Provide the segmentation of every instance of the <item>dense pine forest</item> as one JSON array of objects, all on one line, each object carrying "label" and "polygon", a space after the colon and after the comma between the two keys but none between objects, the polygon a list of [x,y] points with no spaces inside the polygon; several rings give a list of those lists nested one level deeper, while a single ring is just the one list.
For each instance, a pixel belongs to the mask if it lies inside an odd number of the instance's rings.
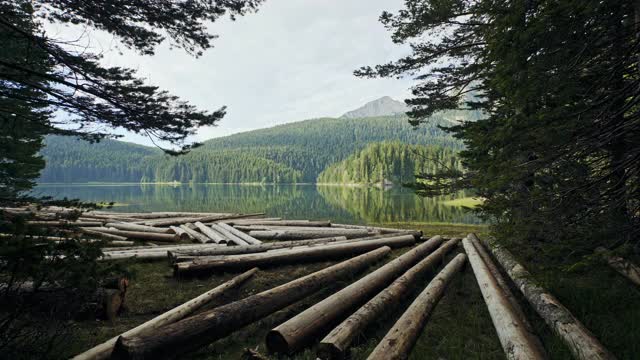
[{"label": "dense pine forest", "polygon": [[462,165],[456,154],[455,149],[446,147],[411,145],[398,142],[383,142],[371,144],[364,149],[352,155],[340,162],[329,166],[318,177],[318,183],[363,184],[377,184],[390,182],[400,184],[414,182],[416,174],[437,172],[441,169],[446,168],[461,170]]},{"label": "dense pine forest", "polygon": [[[265,129],[256,130],[207,141],[200,147],[183,156],[176,157],[163,154],[159,149],[106,139],[96,144],[59,136],[49,136],[42,152],[47,164],[39,181],[47,183],[58,182],[154,182],[249,183],[278,183],[315,182],[322,171],[331,165],[344,160],[373,143],[396,140],[398,148],[403,143],[446,148],[451,153],[462,148],[461,143],[438,126],[452,126],[446,114],[434,116],[428,125],[414,128],[408,123],[406,117],[398,115],[353,119],[322,118],[287,124]],[[393,173],[388,176],[403,181],[411,181],[417,157],[412,157],[411,163],[401,163],[403,157],[413,151],[407,148],[403,156],[401,150],[394,147],[391,156],[377,158]],[[349,182],[368,182],[372,177],[368,174],[365,179],[343,179]],[[428,161],[422,161],[418,169],[432,168],[427,165]]]}]

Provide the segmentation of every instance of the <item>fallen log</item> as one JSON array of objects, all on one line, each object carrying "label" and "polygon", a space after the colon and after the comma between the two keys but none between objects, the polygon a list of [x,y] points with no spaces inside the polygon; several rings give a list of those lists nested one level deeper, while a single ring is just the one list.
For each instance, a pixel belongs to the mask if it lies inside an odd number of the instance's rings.
[{"label": "fallen log", "polygon": [[192,238],[204,244],[211,242],[210,238],[201,233],[194,230],[196,226],[190,223],[187,223],[183,225],[180,225],[180,228]]},{"label": "fallen log", "polygon": [[428,241],[410,250],[376,270],[297,315],[273,329],[267,334],[266,345],[270,352],[290,354],[302,348],[312,336],[316,335],[329,324],[345,315],[349,310],[365,301],[378,291],[386,286],[403,272],[416,263],[427,254],[439,246],[442,242],[441,236],[436,236]]},{"label": "fallen log", "polygon": [[95,236],[105,240],[118,241],[127,241],[127,237],[122,236],[103,232],[98,231],[88,228],[82,228],[82,226],[79,230],[83,233]]},{"label": "fallen log", "polygon": [[200,222],[194,222],[194,225],[205,235],[213,242],[219,244],[225,244],[227,243],[227,239],[222,235],[215,231],[211,228],[207,226]]},{"label": "fallen log", "polygon": [[93,222],[71,221],[65,220],[43,221],[32,220],[30,221],[26,221],[26,224],[31,225],[56,227],[61,226],[87,227],[100,227],[104,224],[101,222]]},{"label": "fallen log", "polygon": [[107,222],[120,222],[124,221],[131,222],[140,221],[143,219],[136,218],[117,215],[112,215],[92,214],[84,213],[83,212],[82,217],[94,219],[101,220]]},{"label": "fallen log", "polygon": [[213,224],[212,223],[211,228],[222,235],[225,239],[227,239],[229,244],[233,243],[240,246],[245,246],[251,244],[240,237],[229,231],[225,228],[223,227],[219,224]]},{"label": "fallen log", "polygon": [[114,241],[110,241],[108,245],[117,246],[119,246],[116,248],[120,248],[122,246],[131,246],[135,244],[135,242],[134,241],[122,240],[112,240]]},{"label": "fallen log", "polygon": [[484,241],[484,243],[507,274],[521,292],[535,311],[544,319],[547,324],[567,345],[577,359],[585,360],[590,359],[611,360],[615,358],[581,322],[549,292],[534,282],[530,273],[522,265],[518,263],[508,250]]},{"label": "fallen log", "polygon": [[224,337],[241,328],[290,305],[314,293],[332,283],[361,271],[390,253],[391,249],[387,247],[382,247],[342,262],[268,290],[248,297],[187,318],[160,328],[153,332],[132,336],[120,336],[114,348],[112,359],[136,359],[145,358],[152,359],[173,357],[178,354],[183,355],[187,352],[201,347],[209,343]]},{"label": "fallen log", "polygon": [[135,239],[156,241],[167,242],[175,242],[179,240],[179,237],[174,234],[166,234],[154,233],[135,231],[130,231],[101,227],[91,229],[99,232],[111,234],[120,236],[125,237],[129,239]]},{"label": "fallen log", "polygon": [[329,229],[327,230],[322,230],[318,231],[312,230],[307,230],[291,231],[287,230],[267,231],[250,231],[248,235],[260,240],[289,240],[306,239],[333,236],[345,236],[348,238],[366,236],[370,234],[366,229]]},{"label": "fallen log", "polygon": [[270,226],[268,225],[279,226],[294,226],[317,227],[330,227],[332,222],[326,221],[321,221],[299,220],[279,220],[257,219],[252,220],[246,220],[224,221],[227,223],[234,225],[263,225]]},{"label": "fallen log", "polygon": [[204,293],[199,296],[180,305],[146,322],[84,352],[73,357],[72,360],[104,360],[110,358],[114,346],[120,336],[133,336],[154,330],[182,319],[190,315],[214,299],[239,286],[255,274],[259,269],[254,268]]},{"label": "fallen log", "polygon": [[165,234],[168,233],[172,233],[172,230],[169,228],[153,227],[144,225],[134,224],[122,222],[110,222],[105,225],[105,227],[110,227],[121,230],[132,231],[146,232],[161,233]]},{"label": "fallen log", "polygon": [[535,335],[529,332],[507,297],[490,272],[487,266],[478,253],[478,252],[469,238],[465,238],[462,242],[488,310],[504,352],[508,359],[537,360],[546,358],[544,352],[540,350],[539,341]]},{"label": "fallen log", "polygon": [[[411,232],[413,233],[418,231],[406,229],[399,229],[382,227],[370,226],[361,225],[343,224],[337,224],[335,223],[331,225],[334,227],[352,229],[366,229],[370,231],[376,231],[382,234],[395,233]],[[422,232],[420,230],[420,236],[422,236]]]},{"label": "fallen log", "polygon": [[240,238],[249,244],[256,245],[258,245],[262,243],[262,242],[248,235],[243,232],[238,230],[231,226],[225,223],[218,223],[219,226],[226,230],[230,233]]},{"label": "fallen log", "polygon": [[372,352],[367,359],[370,360],[384,360],[407,359],[429,316],[442,296],[448,284],[456,273],[460,271],[465,262],[466,258],[465,254],[459,254],[444,267],[438,274],[417,297],[402,315]]},{"label": "fallen log", "polygon": [[156,226],[166,226],[182,224],[189,222],[191,223],[200,222],[202,223],[219,221],[221,220],[236,219],[255,216],[263,215],[263,213],[257,213],[253,214],[240,214],[218,215],[205,216],[189,217],[178,217],[165,219],[155,220],[151,220],[142,222],[143,225]]},{"label": "fallen log", "polygon": [[596,250],[596,253],[600,254],[607,262],[609,266],[635,284],[635,285],[640,286],[640,267],[628,261],[621,257],[610,254],[608,250],[602,247],[598,247]]},{"label": "fallen log", "polygon": [[363,241],[345,244],[328,245],[322,247],[306,248],[284,252],[276,252],[272,253],[268,252],[263,253],[240,255],[231,255],[210,260],[194,260],[190,262],[182,262],[174,264],[174,275],[179,276],[223,269],[244,269],[256,266],[261,266],[280,265],[301,262],[333,259],[351,256],[369,251],[382,246],[399,247],[409,246],[415,244],[415,239],[409,235],[392,238]]},{"label": "fallen log", "polygon": [[188,240],[194,240],[194,238],[188,233],[183,229],[179,227],[173,226],[168,227],[178,236],[180,237],[180,239],[185,241]]},{"label": "fallen log", "polygon": [[444,259],[445,255],[459,243],[460,239],[456,238],[446,242],[424,259],[407,271],[390,285],[378,294],[335,328],[320,342],[318,349],[318,357],[322,359],[343,359],[347,356],[349,347],[356,336],[369,325],[374,322],[394,305],[402,300],[414,285],[415,281],[425,272],[438,266],[440,262]]}]

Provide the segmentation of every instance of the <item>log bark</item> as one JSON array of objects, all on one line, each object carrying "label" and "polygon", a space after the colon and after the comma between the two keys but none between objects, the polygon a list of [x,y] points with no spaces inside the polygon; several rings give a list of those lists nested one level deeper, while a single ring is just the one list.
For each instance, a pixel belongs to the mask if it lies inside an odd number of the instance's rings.
[{"label": "log bark", "polygon": [[274,231],[250,231],[248,235],[260,240],[290,240],[307,239],[334,236],[345,236],[348,238],[361,237],[369,235],[368,231],[364,229],[328,229],[318,231],[310,230],[290,231],[286,230]]},{"label": "log bark", "polygon": [[514,258],[509,251],[499,246],[490,244],[484,241],[488,248],[505,271],[533,308],[565,343],[577,359],[585,360],[589,359],[610,360],[615,358],[581,322],[549,292],[534,282],[530,273],[520,264]]},{"label": "log bark", "polygon": [[226,230],[230,233],[240,238],[249,244],[256,245],[258,245],[262,243],[262,242],[248,235],[243,232],[236,229],[228,224],[224,223],[218,223],[218,225]]},{"label": "log bark", "polygon": [[536,360],[545,359],[546,357],[539,347],[539,343],[534,334],[530,333],[520,317],[495,279],[491,274],[487,266],[480,256],[470,239],[467,238],[463,240],[463,245],[474,273],[492,320],[495,329],[505,354],[508,359],[527,360],[525,359]]},{"label": "log bark", "polygon": [[466,259],[465,254],[459,254],[442,269],[438,274],[417,297],[393,326],[369,356],[367,360],[394,360],[407,359],[429,316],[437,304],[454,275],[460,271]]},{"label": "log bark", "polygon": [[225,244],[227,243],[227,239],[222,235],[217,232],[216,231],[200,222],[194,222],[194,225],[205,235],[213,242],[219,244]]},{"label": "log bark", "polygon": [[153,247],[146,247],[143,249],[137,249],[121,250],[116,248],[112,249],[103,250],[103,256],[98,260],[105,261],[130,258],[147,259],[167,259],[167,252],[183,249],[190,249],[198,247],[202,249],[209,249],[215,247],[221,247],[220,245],[214,244],[199,244],[195,245],[178,245],[170,247],[163,246]]},{"label": "log bark", "polygon": [[26,221],[26,224],[31,225],[56,227],[61,226],[89,227],[101,227],[103,223],[101,222],[93,222],[71,221],[63,220],[45,221],[41,221],[33,220],[31,221]]},{"label": "log bark", "polygon": [[370,226],[359,225],[345,224],[337,224],[335,223],[331,225],[334,227],[352,229],[366,229],[370,231],[376,231],[382,234],[401,233],[408,232],[412,233],[416,233],[416,236],[422,236],[422,232],[408,229],[399,229],[382,227]]},{"label": "log bark", "polygon": [[377,292],[386,286],[401,274],[441,244],[443,240],[439,235],[410,250],[371,273],[309,308],[287,321],[273,329],[267,334],[266,341],[267,348],[272,352],[290,354],[302,348],[313,336],[317,335],[328,325],[346,315],[353,307],[361,304],[366,301]]},{"label": "log bark", "polygon": [[173,226],[168,227],[178,236],[179,236],[181,240],[185,241],[190,240],[194,240],[194,238],[188,233],[183,229],[179,227]]},{"label": "log bark", "polygon": [[383,246],[398,247],[409,246],[415,244],[415,239],[409,235],[392,238],[363,241],[345,244],[328,245],[323,247],[308,248],[283,252],[249,254],[243,255],[230,255],[223,258],[218,258],[211,260],[207,260],[176,263],[174,266],[174,275],[178,276],[183,275],[188,275],[225,269],[224,270],[234,269],[239,270],[257,266],[281,265],[311,261],[326,260],[347,257],[366,252]]},{"label": "log bark", "polygon": [[114,229],[101,227],[91,229],[100,232],[126,237],[128,239],[135,239],[156,241],[167,242],[175,242],[180,239],[174,234],[166,234],[154,233],[135,231],[130,231]]},{"label": "log bark", "polygon": [[80,231],[86,234],[92,235],[98,237],[102,239],[114,241],[127,241],[127,237],[122,236],[103,232],[94,230],[89,228],[82,228],[81,226]]},{"label": "log bark", "polygon": [[434,269],[441,263],[447,253],[451,250],[459,243],[460,239],[456,238],[446,242],[424,259],[407,271],[400,277],[331,331],[320,343],[318,349],[318,357],[322,359],[343,359],[347,357],[349,348],[355,337],[369,325],[374,322],[380,317],[384,316],[384,312],[391,309],[405,297],[414,286],[418,278],[428,270]]},{"label": "log bark", "polygon": [[183,225],[180,225],[180,228],[186,232],[189,236],[198,241],[201,243],[205,244],[211,242],[211,239],[203,234],[194,230],[196,226],[190,223],[187,223]]},{"label": "log bark", "polygon": [[608,251],[608,250],[602,247],[596,248],[596,253],[599,253],[606,260],[610,267],[625,277],[633,283],[638,286],[640,286],[640,267],[637,266],[621,257],[612,255]]},{"label": "log bark", "polygon": [[219,307],[165,326],[153,332],[136,336],[121,336],[116,343],[112,358],[117,359],[138,359],[142,358],[157,359],[172,357],[196,349],[216,340],[220,339],[245,326],[265,317],[298,301],[339,280],[361,271],[390,253],[391,249],[387,247],[382,247],[273,288],[232,303]]},{"label": "log bark", "polygon": [[254,214],[237,214],[219,215],[203,216],[179,217],[156,220],[151,220],[142,222],[143,225],[156,226],[166,226],[182,224],[189,222],[192,223],[199,222],[203,223],[208,222],[213,222],[223,220],[236,219],[255,216],[264,215],[261,213],[256,213]]},{"label": "log bark", "polygon": [[122,222],[110,222],[105,225],[105,227],[110,227],[121,230],[145,232],[160,233],[164,234],[173,232],[170,228],[153,227],[144,225],[134,224]]},{"label": "log bark", "polygon": [[294,226],[317,227],[330,227],[332,222],[326,221],[321,221],[299,220],[278,220],[256,219],[253,220],[247,220],[225,221],[227,223],[234,225],[260,225],[271,226],[269,225],[278,226]]},{"label": "log bark", "polygon": [[169,324],[173,323],[190,315],[214,299],[239,286],[255,274],[259,269],[254,268],[204,293],[197,297],[182,304],[146,322],[84,352],[73,357],[72,360],[104,360],[110,358],[114,346],[117,340],[121,336],[134,336],[155,330]]},{"label": "log bark", "polygon": [[244,240],[240,237],[229,231],[225,228],[223,227],[219,224],[212,224],[211,227],[213,229],[217,232],[221,234],[223,236],[230,242],[228,243],[232,243],[236,245],[243,246],[249,245],[250,243]]}]

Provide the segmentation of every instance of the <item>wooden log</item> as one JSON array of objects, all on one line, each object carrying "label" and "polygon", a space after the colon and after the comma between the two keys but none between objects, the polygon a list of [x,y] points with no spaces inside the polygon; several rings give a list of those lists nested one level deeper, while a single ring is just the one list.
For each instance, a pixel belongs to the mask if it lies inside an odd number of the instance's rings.
[{"label": "wooden log", "polygon": [[178,236],[180,237],[180,239],[185,241],[188,240],[194,240],[194,238],[188,233],[183,229],[179,227],[173,226],[168,227]]},{"label": "wooden log", "polygon": [[114,346],[117,340],[121,336],[127,337],[137,335],[152,331],[182,319],[190,315],[214,299],[239,286],[255,274],[259,269],[254,268],[204,293],[199,296],[180,305],[140,325],[102,343],[72,358],[72,360],[104,360],[110,358]]},{"label": "wooden log", "polygon": [[370,226],[357,225],[345,224],[335,224],[335,223],[331,225],[334,227],[352,229],[366,229],[370,231],[374,231],[378,232],[382,234],[395,233],[402,233],[407,232],[416,233],[416,236],[422,236],[422,232],[408,229],[399,229],[382,227]]},{"label": "wooden log", "polygon": [[95,236],[105,240],[116,241],[127,241],[127,237],[122,236],[103,232],[99,231],[89,228],[85,228],[81,227],[79,230],[83,233]]},{"label": "wooden log", "polygon": [[160,245],[153,245],[135,246],[130,247],[110,248],[103,248],[103,252],[110,253],[125,253],[145,251],[165,251],[183,249],[200,249],[223,248],[228,248],[224,246],[208,243],[210,244],[182,244]]},{"label": "wooden log", "polygon": [[262,266],[279,265],[311,261],[335,259],[351,256],[369,251],[382,246],[399,247],[409,246],[415,244],[415,239],[409,235],[392,238],[375,240],[370,240],[344,244],[329,245],[321,247],[293,250],[285,252],[263,253],[240,255],[231,255],[217,259],[176,263],[174,266],[174,275],[178,276],[218,270],[223,269],[236,269],[240,270],[256,266]]},{"label": "wooden log", "polygon": [[211,227],[212,229],[220,234],[227,239],[229,244],[233,243],[233,244],[241,246],[245,246],[251,244],[240,237],[229,231],[225,228],[223,227],[219,224],[212,224]]},{"label": "wooden log", "polygon": [[[143,249],[127,251],[122,251],[112,250],[103,253],[103,256],[98,260],[105,261],[123,259],[131,258],[146,259],[167,259],[167,253],[174,250],[178,250],[182,247],[177,247],[168,249],[163,247],[159,247],[155,249]],[[218,247],[221,245],[211,244],[199,244],[195,246],[202,246],[204,250],[208,247],[212,247],[214,246]]]},{"label": "wooden log", "polygon": [[189,256],[193,257],[212,256],[234,255],[258,253],[265,252],[270,250],[288,248],[316,244],[324,244],[340,242],[340,241],[347,240],[346,237],[331,237],[329,238],[325,238],[294,241],[285,241],[270,243],[262,243],[258,245],[237,246],[229,247],[223,247],[219,246],[214,248],[204,249],[179,249],[174,251],[170,251],[169,258],[175,261],[176,257]]},{"label": "wooden log", "polygon": [[190,223],[186,223],[188,224],[180,225],[181,229],[185,231],[190,237],[204,244],[212,242],[210,238],[201,233],[198,232],[193,229],[198,227]]},{"label": "wooden log", "polygon": [[[350,309],[366,301],[377,292],[386,286],[401,274],[442,243],[442,239],[439,235],[424,243],[406,252],[402,255],[348,286],[302,312],[273,329],[267,334],[266,345],[270,352],[290,354],[300,349],[312,337],[319,334],[327,325],[347,314]],[[408,237],[413,239],[412,235]]]},{"label": "wooden log", "polygon": [[54,227],[63,226],[86,227],[101,227],[103,223],[101,222],[92,222],[72,221],[62,220],[46,221],[42,221],[32,220],[30,221],[26,221],[26,224],[30,225],[43,226],[49,226]]},{"label": "wooden log", "polygon": [[178,217],[165,219],[144,221],[142,224],[152,226],[165,226],[176,225],[185,223],[190,222],[192,223],[199,222],[203,223],[208,222],[212,222],[231,219],[236,219],[255,216],[260,215],[264,215],[261,213],[257,213],[253,214],[238,214],[218,215],[191,217]]},{"label": "wooden log", "polygon": [[135,231],[129,231],[110,228],[100,227],[95,228],[90,229],[100,232],[121,236],[130,239],[135,239],[156,241],[167,242],[175,242],[179,240],[178,236],[174,234],[166,234],[145,232]]},{"label": "wooden log", "polygon": [[346,236],[347,238],[351,238],[361,236],[366,236],[370,234],[366,229],[332,229],[331,230],[321,231],[306,230],[294,231],[283,230],[277,231],[250,231],[248,235],[260,240],[288,240],[307,239],[331,236]]},{"label": "wooden log", "polygon": [[294,226],[317,227],[330,227],[332,222],[326,221],[321,221],[299,220],[277,220],[255,219],[252,220],[244,220],[224,221],[227,223],[234,225],[261,225],[270,226],[268,225],[277,226]]},{"label": "wooden log", "polygon": [[145,232],[162,233],[166,234],[167,233],[172,233],[172,230],[169,228],[153,227],[144,225],[134,224],[122,222],[110,222],[105,225],[105,227],[110,227],[115,228],[120,230],[133,231]]},{"label": "wooden log", "polygon": [[401,301],[409,292],[419,277],[428,270],[435,268],[441,263],[447,253],[451,250],[459,243],[460,239],[455,238],[446,242],[424,259],[407,271],[390,285],[378,294],[335,328],[320,342],[318,349],[318,357],[322,359],[343,359],[347,356],[349,347],[356,336],[369,325],[374,322],[397,303]]},{"label": "wooden log", "polygon": [[632,263],[619,256],[611,255],[609,251],[603,247],[599,247],[596,249],[596,253],[600,254],[607,262],[609,266],[635,284],[635,285],[640,286],[640,267],[639,267]]},{"label": "wooden log", "polygon": [[205,235],[213,242],[219,244],[225,244],[227,243],[227,239],[222,235],[217,232],[211,228],[205,225],[200,222],[195,222],[194,225]]},{"label": "wooden log", "polygon": [[509,251],[497,245],[492,245],[485,241],[484,243],[494,256],[496,260],[502,267],[511,280],[522,293],[532,307],[564,342],[568,346],[575,358],[584,360],[591,359],[610,360],[615,358],[581,322],[549,292],[534,282],[530,273],[520,264],[514,258]]},{"label": "wooden log", "polygon": [[187,352],[198,348],[218,339],[222,338],[243,327],[267,316],[296,302],[341,279],[351,276],[355,273],[361,271],[390,253],[391,249],[387,247],[382,247],[342,262],[268,290],[248,297],[187,318],[160,328],[153,332],[134,336],[121,336],[116,343],[112,358],[117,359],[133,359],[145,358],[152,359],[172,357],[178,354],[183,355]]},{"label": "wooden log", "polygon": [[386,360],[407,359],[429,316],[442,296],[447,286],[455,274],[459,272],[464,264],[466,257],[464,254],[459,254],[444,267],[438,274],[417,297],[393,326],[369,356],[367,360]]},{"label": "wooden log", "polygon": [[110,242],[109,241],[109,245],[122,246],[131,246],[135,244],[135,242],[134,241],[120,240],[114,240]]},{"label": "wooden log", "polygon": [[261,241],[254,238],[236,229],[228,224],[224,223],[218,223],[218,225],[230,233],[240,238],[249,244],[256,245],[258,245],[262,243]]},{"label": "wooden log", "polygon": [[492,275],[469,238],[465,238],[462,242],[472,268],[484,299],[504,352],[508,359],[537,360],[546,358],[545,353],[540,351],[539,342],[534,335],[528,331],[519,315],[515,310],[505,294]]},{"label": "wooden log", "polygon": [[531,335],[530,337],[532,341],[541,354],[545,354],[544,348],[531,325],[518,301],[512,292],[509,285],[490,255],[485,248],[480,242],[476,235],[472,233],[467,236],[470,240],[498,285],[509,302],[516,316],[520,319],[522,324]]},{"label": "wooden log", "polygon": [[123,216],[115,215],[105,215],[91,214],[83,213],[82,218],[95,219],[92,221],[100,220],[106,222],[121,222],[125,221],[130,222],[141,221],[141,219]]}]

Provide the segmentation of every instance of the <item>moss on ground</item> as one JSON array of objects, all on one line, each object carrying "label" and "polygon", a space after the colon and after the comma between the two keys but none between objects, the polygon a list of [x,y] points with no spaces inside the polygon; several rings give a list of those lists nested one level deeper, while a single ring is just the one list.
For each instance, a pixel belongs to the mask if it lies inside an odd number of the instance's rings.
[{"label": "moss on ground", "polygon": [[[582,273],[559,273],[551,267],[544,268],[537,264],[525,263],[538,278],[601,339],[603,343],[621,359],[633,359],[640,351],[640,291],[604,265],[594,267]],[[505,359],[502,350],[471,268],[467,265],[461,274],[454,279],[428,321],[412,352],[411,359]],[[139,324],[228,280],[235,275],[227,273],[192,279],[177,279],[172,276],[170,266],[164,261],[130,264],[129,268],[135,275],[127,300],[129,310],[113,323],[89,321],[72,323],[73,333],[72,340],[59,353],[62,359],[71,356]],[[266,355],[264,340],[269,330],[363,275],[355,273],[352,278],[334,283],[317,293],[240,330],[188,356],[194,359],[240,359],[245,348],[256,349]],[[209,305],[213,307],[239,299],[287,282],[330,265],[336,262],[318,262],[301,265],[294,265],[264,269],[235,291]],[[402,312],[426,285],[432,276],[428,275],[418,283],[409,296],[364,331],[352,349],[351,359],[365,359],[389,328]],[[471,231],[485,237],[487,230],[485,226],[442,224],[408,223],[391,223],[384,226],[420,229],[428,235],[464,236]],[[522,302],[552,359],[570,359],[568,351],[536,314]],[[272,356],[273,359],[315,359],[315,347],[311,346],[304,351],[292,356]],[[392,251],[392,257],[401,255],[406,249]],[[367,270],[371,271],[385,263],[381,262]],[[458,249],[449,255],[449,259],[463,249]]]}]

